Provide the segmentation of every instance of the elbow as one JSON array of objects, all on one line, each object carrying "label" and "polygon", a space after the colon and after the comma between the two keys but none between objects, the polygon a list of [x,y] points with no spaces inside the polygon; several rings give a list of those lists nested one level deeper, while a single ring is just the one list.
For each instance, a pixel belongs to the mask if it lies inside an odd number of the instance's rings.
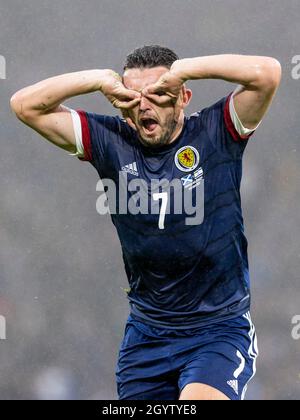
[{"label": "elbow", "polygon": [[18,107],[19,102],[18,100],[17,93],[13,95],[10,99],[10,107],[12,111],[16,114],[17,114],[19,106]]},{"label": "elbow", "polygon": [[268,78],[268,83],[271,88],[275,90],[277,89],[280,83],[282,74],[282,70],[280,62],[277,59],[273,58],[269,58],[267,68]]},{"label": "elbow", "polygon": [[24,98],[23,98],[21,93],[19,91],[12,96],[10,100],[10,104],[11,110],[15,113],[17,117],[21,120],[25,119],[27,113],[26,108],[24,105]]},{"label": "elbow", "polygon": [[26,104],[26,99],[25,99],[23,94],[19,91],[12,96],[10,100],[10,106],[12,111],[16,114],[17,118],[24,122],[28,120],[32,117],[32,113]]},{"label": "elbow", "polygon": [[282,72],[281,64],[277,59],[269,57],[265,57],[261,65],[257,68],[258,84],[262,90],[270,92],[275,92],[279,86],[281,80]]}]

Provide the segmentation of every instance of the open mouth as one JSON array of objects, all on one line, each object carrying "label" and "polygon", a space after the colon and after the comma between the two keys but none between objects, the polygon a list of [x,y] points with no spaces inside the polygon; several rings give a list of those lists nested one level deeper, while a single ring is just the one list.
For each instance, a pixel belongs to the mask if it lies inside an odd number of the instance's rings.
[{"label": "open mouth", "polygon": [[148,118],[150,119],[144,119],[141,121],[144,129],[147,133],[151,133],[157,128],[158,124],[154,119]]}]

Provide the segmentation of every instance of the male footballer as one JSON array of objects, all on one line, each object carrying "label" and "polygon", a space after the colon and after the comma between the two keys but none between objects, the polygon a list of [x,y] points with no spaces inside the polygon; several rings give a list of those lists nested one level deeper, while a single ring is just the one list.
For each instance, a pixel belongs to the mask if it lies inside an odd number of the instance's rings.
[{"label": "male footballer", "polygon": [[[138,48],[127,56],[122,77],[110,69],[88,70],[57,76],[20,90],[11,99],[11,107],[20,120],[59,147],[93,164],[102,180],[110,180],[115,186],[116,198],[110,201],[112,221],[120,238],[125,268],[130,288],[128,292],[130,312],[119,354],[116,376],[119,400],[244,400],[248,383],[255,373],[258,350],[255,331],[250,314],[250,288],[246,238],[244,232],[240,192],[243,152],[271,103],[281,79],[281,66],[276,59],[262,56],[220,55],[181,59],[169,48],[155,45]],[[233,92],[207,108],[188,116],[184,112],[192,97],[192,92],[185,84],[188,80],[219,79],[238,85]],[[99,91],[121,112],[122,116],[101,115],[70,109],[63,104],[68,98]],[[189,197],[191,205],[182,202]]]}]

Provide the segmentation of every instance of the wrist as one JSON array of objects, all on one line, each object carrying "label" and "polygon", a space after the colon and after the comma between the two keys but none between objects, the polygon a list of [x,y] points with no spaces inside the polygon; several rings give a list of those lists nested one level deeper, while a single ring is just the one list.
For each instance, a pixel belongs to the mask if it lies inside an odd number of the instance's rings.
[{"label": "wrist", "polygon": [[184,83],[190,78],[187,69],[188,71],[188,65],[187,60],[189,59],[182,59],[180,60],[176,60],[172,65],[170,69],[170,72]]},{"label": "wrist", "polygon": [[211,71],[212,65],[210,57],[196,57],[194,58],[187,58],[175,61],[172,66],[171,70],[177,73],[181,79],[185,81],[190,80],[196,80],[210,78],[214,78]]},{"label": "wrist", "polygon": [[119,74],[113,70],[111,69],[102,69],[104,70],[99,70],[98,83],[98,90],[103,91],[103,88],[106,82],[109,80],[110,84],[113,79],[114,79],[117,81],[122,81],[122,80]]}]

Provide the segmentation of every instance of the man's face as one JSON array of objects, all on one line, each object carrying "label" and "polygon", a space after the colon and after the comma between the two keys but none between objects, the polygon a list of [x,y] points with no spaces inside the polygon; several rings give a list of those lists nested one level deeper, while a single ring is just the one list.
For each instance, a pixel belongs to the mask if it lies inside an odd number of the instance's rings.
[{"label": "man's face", "polygon": [[[180,125],[180,121],[183,117],[182,92],[177,100],[171,99],[167,104],[159,105],[154,100],[143,95],[139,104],[132,109],[122,114],[129,117],[134,125],[140,140],[145,146],[160,146],[165,145],[171,142]],[[165,73],[170,70],[164,67],[154,67],[156,68],[134,69],[127,69],[123,75],[123,83],[126,88],[140,92],[149,85],[154,83]]]}]

